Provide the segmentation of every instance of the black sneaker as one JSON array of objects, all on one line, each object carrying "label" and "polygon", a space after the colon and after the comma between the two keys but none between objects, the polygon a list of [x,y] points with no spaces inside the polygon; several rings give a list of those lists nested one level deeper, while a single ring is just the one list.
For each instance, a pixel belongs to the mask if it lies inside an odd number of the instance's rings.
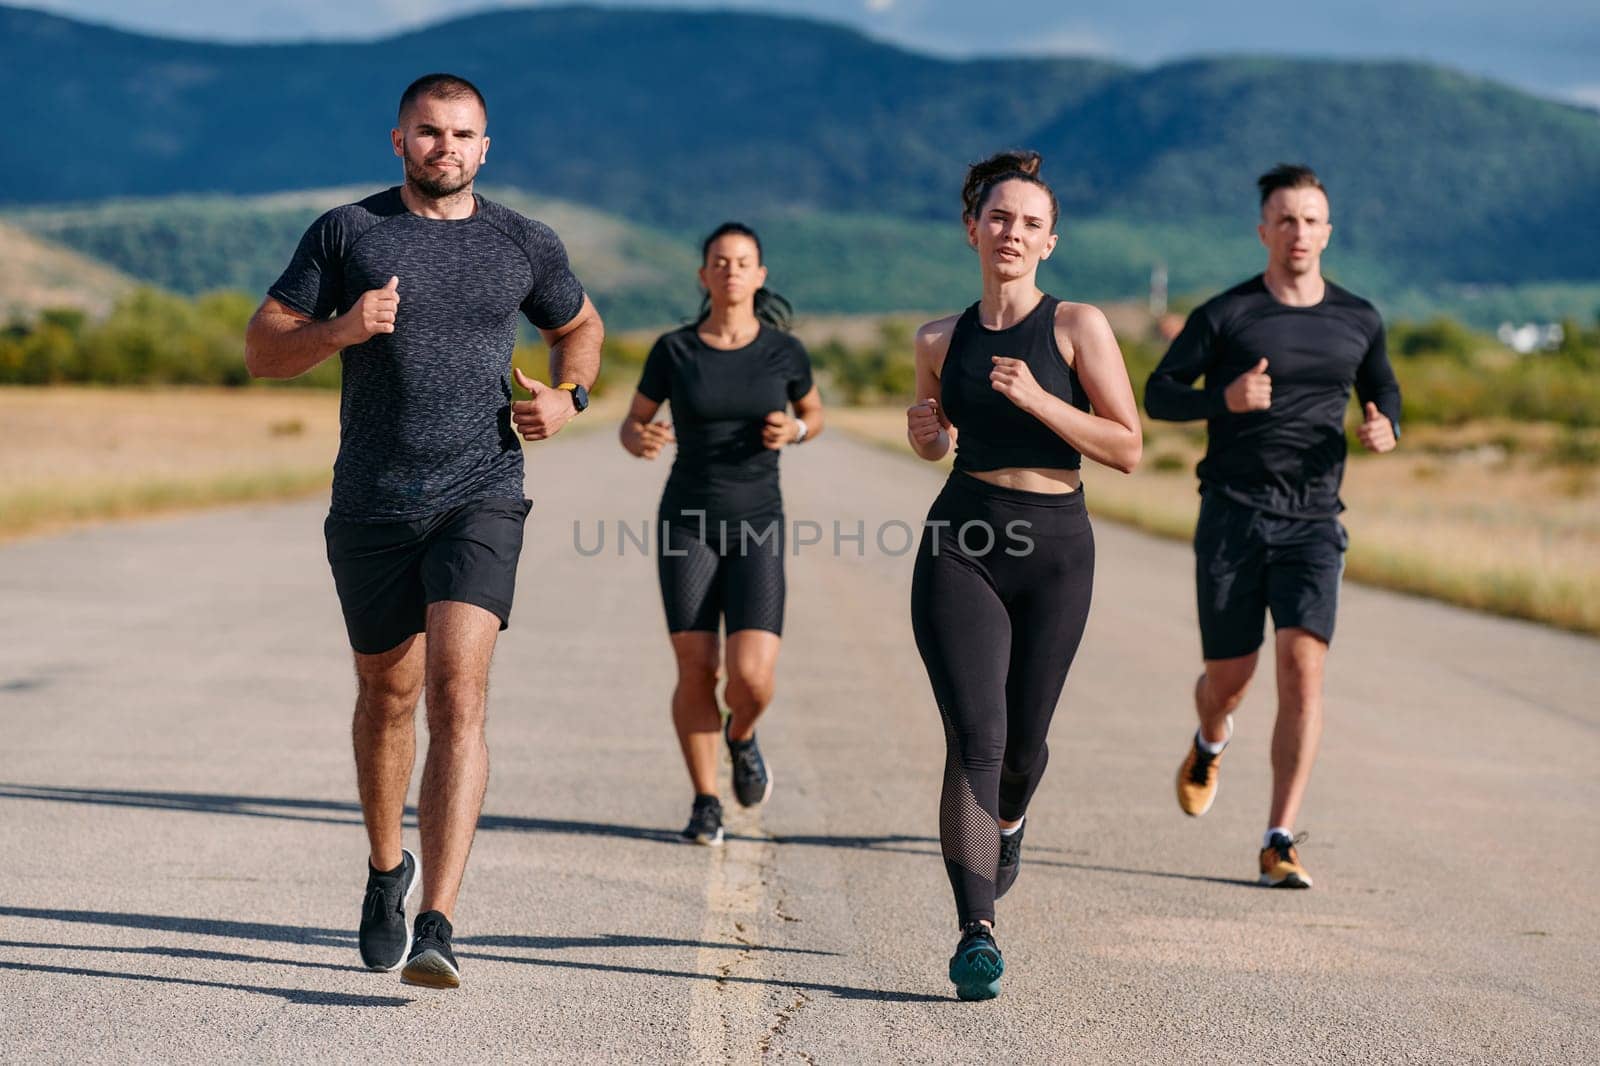
[{"label": "black sneaker", "polygon": [[955,984],[958,998],[968,1001],[992,999],[998,995],[1000,978],[1004,970],[1003,959],[990,929],[981,922],[975,921],[964,927],[962,938],[949,965],[949,978]]},{"label": "black sneaker", "polygon": [[452,926],[442,913],[435,911],[427,911],[417,914],[411,950],[401,974],[401,983],[436,988],[457,988],[460,984],[460,972],[451,948]]},{"label": "black sneaker", "polygon": [[731,718],[725,723],[724,734],[728,745],[733,769],[732,774],[735,795],[741,805],[747,807],[763,803],[770,795],[772,788],[772,778],[757,744],[754,733],[748,741],[735,741],[730,736]]},{"label": "black sneaker", "polygon": [[359,947],[363,965],[376,971],[393,971],[403,963],[409,951],[411,938],[404,907],[419,882],[417,859],[409,850],[403,850],[401,866],[395,872],[381,873],[372,869],[369,861],[369,874],[359,929]]},{"label": "black sneaker", "polygon": [[1002,833],[1000,839],[1000,853],[995,893],[995,899],[1002,897],[1016,881],[1020,868],[1020,855],[1026,820],[1011,834]]},{"label": "black sneaker", "polygon": [[688,841],[706,846],[714,846],[723,844],[722,808],[719,799],[713,795],[695,795],[690,820],[681,835]]}]

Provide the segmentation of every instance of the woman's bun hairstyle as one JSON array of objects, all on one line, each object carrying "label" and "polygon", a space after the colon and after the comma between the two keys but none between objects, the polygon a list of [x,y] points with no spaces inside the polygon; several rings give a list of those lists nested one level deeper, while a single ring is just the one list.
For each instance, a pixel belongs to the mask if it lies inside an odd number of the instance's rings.
[{"label": "woman's bun hairstyle", "polygon": [[1059,210],[1054,193],[1039,176],[1042,160],[1039,153],[1032,151],[1008,151],[995,154],[970,166],[962,190],[964,220],[976,220],[995,186],[1009,180],[1024,180],[1045,190],[1050,199],[1052,232],[1058,220]]}]

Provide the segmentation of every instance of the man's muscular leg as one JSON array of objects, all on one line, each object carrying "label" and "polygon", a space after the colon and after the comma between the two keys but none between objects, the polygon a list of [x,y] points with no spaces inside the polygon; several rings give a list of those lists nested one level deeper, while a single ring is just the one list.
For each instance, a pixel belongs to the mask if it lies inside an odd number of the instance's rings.
[{"label": "man's muscular leg", "polygon": [[352,729],[359,795],[369,840],[371,867],[382,872],[393,869],[402,862],[402,820],[415,757],[415,710],[422,690],[427,641],[419,633],[387,652],[372,655],[354,654],[358,691]]},{"label": "man's muscular leg", "polygon": [[1328,644],[1304,628],[1290,627],[1277,630],[1276,639],[1278,686],[1278,714],[1272,740],[1273,793],[1268,826],[1293,829],[1319,746],[1322,725],[1323,677]]},{"label": "man's muscular leg", "polygon": [[423,857],[423,911],[436,910],[451,919],[483,801],[488,775],[488,756],[485,735],[488,670],[501,622],[492,612],[468,603],[446,601],[430,604],[427,616],[426,682],[429,743],[418,804]]}]

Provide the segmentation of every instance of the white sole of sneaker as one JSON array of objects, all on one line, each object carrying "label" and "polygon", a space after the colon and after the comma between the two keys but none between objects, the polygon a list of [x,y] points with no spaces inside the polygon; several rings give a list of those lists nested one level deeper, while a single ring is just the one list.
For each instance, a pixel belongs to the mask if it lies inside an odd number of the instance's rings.
[{"label": "white sole of sneaker", "polygon": [[702,846],[721,846],[724,842],[724,833],[723,829],[719,827],[714,836],[710,838],[692,837],[684,837],[686,843]]},{"label": "white sole of sneaker", "polygon": [[401,973],[401,983],[423,987],[451,989],[460,987],[460,971],[441,954],[430,949],[407,962]]}]

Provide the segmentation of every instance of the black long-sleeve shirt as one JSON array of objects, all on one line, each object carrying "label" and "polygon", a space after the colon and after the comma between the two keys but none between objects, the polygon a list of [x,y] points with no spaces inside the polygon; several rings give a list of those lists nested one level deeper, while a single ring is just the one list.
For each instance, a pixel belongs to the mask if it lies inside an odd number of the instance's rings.
[{"label": "black long-sleeve shirt", "polygon": [[[1197,469],[1203,492],[1215,489],[1244,504],[1277,515],[1324,518],[1344,510],[1339,495],[1347,449],[1343,419],[1353,385],[1361,403],[1373,402],[1400,432],[1400,390],[1387,356],[1382,317],[1369,302],[1329,282],[1322,302],[1309,307],[1286,306],[1273,297],[1260,274],[1205,303],[1193,313],[1146,385],[1145,406],[1151,418],[1172,421],[1207,420],[1209,446]],[[1235,413],[1227,409],[1223,392],[1236,378],[1255,367],[1265,357],[1272,387],[1271,407],[1263,411]],[[1203,376],[1203,388],[1192,387]]]}]

